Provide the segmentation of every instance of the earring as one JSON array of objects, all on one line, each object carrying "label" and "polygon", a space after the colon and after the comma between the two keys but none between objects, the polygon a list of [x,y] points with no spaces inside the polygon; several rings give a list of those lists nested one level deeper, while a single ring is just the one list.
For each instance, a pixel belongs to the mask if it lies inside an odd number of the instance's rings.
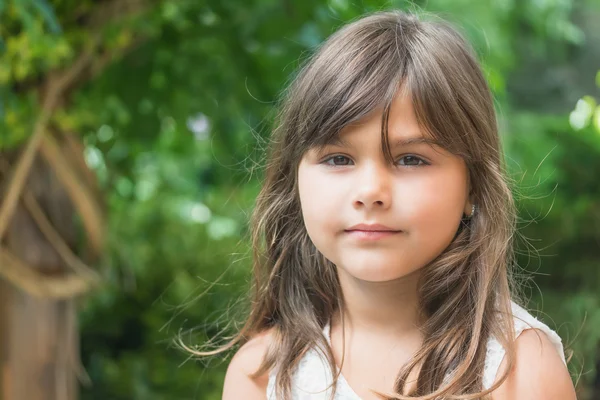
[{"label": "earring", "polygon": [[473,217],[476,211],[476,205],[474,204],[472,205],[471,214],[467,216],[467,220],[468,219],[474,218]]}]

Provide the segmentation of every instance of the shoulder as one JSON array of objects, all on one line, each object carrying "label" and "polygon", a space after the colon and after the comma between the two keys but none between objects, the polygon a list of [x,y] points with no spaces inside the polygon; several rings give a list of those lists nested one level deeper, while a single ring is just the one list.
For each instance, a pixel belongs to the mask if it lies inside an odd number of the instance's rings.
[{"label": "shoulder", "polygon": [[[563,400],[576,399],[575,390],[568,371],[561,356],[548,336],[541,329],[525,329],[517,338],[515,342],[515,363],[507,378],[498,389],[492,393],[493,400],[504,400],[520,398],[525,398],[535,400],[547,400],[558,399]],[[505,358],[501,364],[496,378],[502,377],[507,367]]]},{"label": "shoulder", "polygon": [[223,400],[236,400],[242,398],[250,400],[255,399],[265,399],[268,381],[268,374],[253,378],[252,376],[259,368],[273,336],[273,330],[269,329],[255,336],[242,346],[236,353],[232,359],[228,367],[225,378],[223,392]]}]

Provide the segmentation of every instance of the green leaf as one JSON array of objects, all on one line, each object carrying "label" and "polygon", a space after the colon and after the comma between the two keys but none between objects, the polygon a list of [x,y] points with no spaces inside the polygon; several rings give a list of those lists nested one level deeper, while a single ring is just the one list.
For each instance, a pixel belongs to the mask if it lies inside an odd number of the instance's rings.
[{"label": "green leaf", "polygon": [[62,31],[55,14],[53,9],[46,0],[32,0],[32,4],[36,7],[41,14],[48,25],[51,32],[54,33],[62,33]]},{"label": "green leaf", "polygon": [[18,2],[13,2],[13,7],[16,14],[20,16],[20,19],[24,26],[25,26],[26,30],[29,30],[33,29],[34,23],[34,19],[29,11],[25,8],[23,4],[17,1]]},{"label": "green leaf", "polygon": [[596,107],[596,102],[594,98],[590,96],[585,96],[577,102],[575,109],[570,113],[569,117],[569,121],[572,128],[576,130],[580,130],[588,126],[591,118],[593,114]]},{"label": "green leaf", "polygon": [[600,134],[600,106],[597,106],[595,110],[594,114],[592,118],[592,123],[598,133]]}]

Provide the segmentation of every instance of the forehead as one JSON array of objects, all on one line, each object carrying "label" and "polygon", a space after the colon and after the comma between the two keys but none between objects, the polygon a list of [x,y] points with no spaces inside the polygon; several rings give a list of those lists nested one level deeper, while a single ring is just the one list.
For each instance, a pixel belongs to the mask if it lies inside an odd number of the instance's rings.
[{"label": "forehead", "polygon": [[400,90],[391,103],[388,110],[385,110],[381,107],[371,112],[359,120],[346,126],[335,135],[328,137],[324,144],[333,145],[350,146],[355,137],[360,137],[363,133],[376,131],[380,133],[385,132],[386,138],[391,146],[407,146],[421,144],[435,145],[440,147],[444,147],[440,141],[436,138],[425,128],[420,125],[414,111],[411,97],[406,91]]}]

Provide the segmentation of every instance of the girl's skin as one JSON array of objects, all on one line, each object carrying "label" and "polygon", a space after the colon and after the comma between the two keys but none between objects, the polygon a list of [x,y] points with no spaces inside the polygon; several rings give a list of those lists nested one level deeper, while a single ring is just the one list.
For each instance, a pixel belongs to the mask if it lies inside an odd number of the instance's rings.
[{"label": "girl's skin", "polygon": [[[410,96],[400,94],[393,102],[389,118],[389,144],[414,141],[391,148],[396,165],[391,165],[384,157],[381,140],[381,110],[374,112],[359,123],[345,128],[338,137],[347,144],[326,146],[320,154],[315,151],[308,152],[299,165],[298,182],[304,220],[309,236],[320,252],[337,266],[346,309],[346,347],[342,373],[358,395],[365,399],[376,398],[368,388],[390,390],[393,386],[395,375],[421,344],[418,319],[417,282],[421,268],[438,256],[451,242],[458,229],[462,216],[471,213],[467,169],[463,160],[438,146],[423,141],[426,137],[420,128],[413,111]],[[376,240],[364,240],[359,231],[347,231],[358,223],[386,225],[397,232]],[[342,338],[340,318],[332,320],[333,349],[337,360],[341,360]]]},{"label": "girl's skin", "polygon": [[[471,215],[468,172],[464,160],[436,145],[413,140],[430,138],[418,125],[409,94],[400,92],[392,105],[389,122],[389,141],[396,164],[391,166],[384,157],[381,140],[381,110],[377,110],[359,122],[345,128],[338,137],[345,143],[325,146],[321,151],[311,150],[304,155],[298,169],[298,184],[304,220],[308,234],[319,251],[337,266],[340,283],[344,297],[344,328],[339,315],[333,317],[331,323],[332,348],[338,368],[343,357],[342,375],[357,394],[364,400],[381,399],[371,391],[392,392],[396,374],[418,349],[422,341],[417,303],[417,283],[421,269],[439,255],[451,243],[464,214]],[[534,330],[527,330],[516,339],[516,364],[506,381],[493,394],[493,400],[518,399],[575,399],[575,393],[567,370],[547,337]],[[223,400],[265,399],[268,377],[249,378],[258,368],[271,336],[268,331],[251,340],[240,349],[230,364],[225,381]],[[350,227],[359,224],[382,224],[396,231],[378,239],[367,239],[359,231],[349,232]],[[411,139],[414,143],[394,144]],[[503,361],[498,378],[506,367]]]}]

